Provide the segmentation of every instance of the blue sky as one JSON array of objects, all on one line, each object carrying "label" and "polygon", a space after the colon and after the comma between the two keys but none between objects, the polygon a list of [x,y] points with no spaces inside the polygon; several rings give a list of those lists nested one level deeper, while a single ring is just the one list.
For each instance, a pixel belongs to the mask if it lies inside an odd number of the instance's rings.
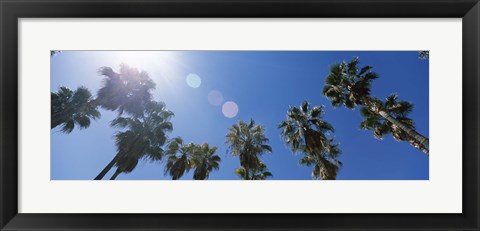
[{"label": "blue sky", "polygon": [[[361,61],[360,66],[369,65],[381,76],[372,83],[372,96],[383,99],[391,93],[398,93],[400,100],[412,102],[415,106],[410,116],[416,122],[417,132],[429,138],[429,61],[420,59],[415,51],[213,51],[65,51],[51,58],[51,91],[57,91],[60,85],[75,89],[80,86],[85,86],[95,93],[101,85],[102,76],[98,76],[98,68],[108,66],[118,71],[121,62],[146,71],[156,83],[156,89],[153,93],[155,100],[165,102],[168,109],[176,113],[172,121],[174,128],[169,137],[181,136],[186,142],[202,143],[207,142],[212,146],[218,146],[217,154],[222,158],[220,170],[210,173],[210,180],[237,180],[234,170],[239,167],[239,159],[228,154],[225,139],[226,130],[239,120],[247,121],[252,118],[267,129],[265,133],[274,152],[261,156],[264,162],[273,174],[272,180],[310,180],[312,168],[299,165],[298,160],[302,154],[293,155],[281,138],[278,124],[284,120],[289,106],[297,106],[307,99],[312,105],[326,105],[326,113],[324,118],[334,126],[336,141],[340,143],[342,167],[338,173],[337,180],[429,180],[429,161],[426,155],[405,142],[397,142],[390,135],[381,140],[375,139],[370,131],[360,130],[359,125],[362,120],[358,109],[333,108],[327,98],[321,94],[329,68],[332,64],[350,60],[357,55]],[[101,109],[102,117],[83,130],[76,129],[70,134],[61,133],[58,128],[51,130],[51,180],[91,180],[109,163],[116,153],[113,137],[116,130],[108,126],[117,113]],[[140,162],[134,172],[119,175],[117,180],[142,180],[171,179],[164,175],[164,163]],[[230,101],[238,105],[238,113],[232,118],[226,117],[222,111],[222,104]],[[222,95],[213,105],[208,99],[208,94],[214,90]],[[192,171],[181,179],[192,180]],[[104,178],[110,178],[113,170]]]}]

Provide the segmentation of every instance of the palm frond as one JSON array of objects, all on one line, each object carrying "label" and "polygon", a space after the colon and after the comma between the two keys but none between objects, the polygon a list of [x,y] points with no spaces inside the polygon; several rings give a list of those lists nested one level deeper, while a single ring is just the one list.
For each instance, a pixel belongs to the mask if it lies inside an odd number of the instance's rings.
[{"label": "palm frond", "polygon": [[67,87],[61,86],[57,92],[51,92],[51,127],[52,129],[58,126],[62,125],[61,131],[65,133],[71,133],[77,124],[82,129],[89,127],[92,119],[95,120],[100,118],[100,113],[97,109],[97,106],[94,102],[92,95],[88,89],[82,86],[73,91]]},{"label": "palm frond", "polygon": [[326,78],[324,87],[322,92],[331,102],[332,106],[337,107],[342,105],[350,109],[352,109],[359,105],[364,105],[363,99],[370,95],[371,82],[379,76],[373,71],[371,66],[365,66],[359,69],[358,67],[359,61],[359,57],[355,57],[348,63],[345,62],[334,64],[331,68],[329,73]]},{"label": "palm frond", "polygon": [[[300,165],[315,166],[311,176],[317,179],[329,178],[335,178],[336,174],[340,166],[338,164],[336,168],[331,167],[330,161],[337,163],[336,159],[341,153],[339,145],[334,143],[333,138],[328,138],[334,131],[333,126],[323,119],[323,106],[315,106],[310,110],[308,102],[303,102],[300,106],[301,110],[296,107],[291,107],[287,112],[286,120],[281,122],[278,127],[282,129],[281,136],[294,154],[301,151],[303,154],[299,161]],[[347,64],[343,64],[333,67],[344,70]],[[352,68],[357,64],[351,64]],[[326,167],[320,167],[321,166],[328,166]]]}]

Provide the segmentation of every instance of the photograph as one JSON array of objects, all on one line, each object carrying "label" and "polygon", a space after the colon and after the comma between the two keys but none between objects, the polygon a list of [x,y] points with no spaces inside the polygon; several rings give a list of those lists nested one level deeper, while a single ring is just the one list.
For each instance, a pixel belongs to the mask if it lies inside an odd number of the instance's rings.
[{"label": "photograph", "polygon": [[429,50],[394,51],[254,50],[51,50],[50,55],[51,126],[50,137],[50,180],[424,180],[429,181]]},{"label": "photograph", "polygon": [[479,156],[480,112],[480,0],[401,0],[217,1],[125,0],[117,1],[66,0],[0,0],[0,48],[2,55],[0,59],[0,170],[0,230],[214,230],[238,231],[301,230],[429,230],[480,230]]}]

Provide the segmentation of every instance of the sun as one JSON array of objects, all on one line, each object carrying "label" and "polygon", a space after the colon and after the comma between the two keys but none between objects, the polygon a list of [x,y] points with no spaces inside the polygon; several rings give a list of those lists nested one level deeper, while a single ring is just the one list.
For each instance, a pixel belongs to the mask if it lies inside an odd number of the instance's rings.
[{"label": "sun", "polygon": [[150,78],[159,84],[170,86],[178,79],[182,68],[184,68],[181,58],[177,51],[140,51],[132,50],[130,51],[108,51],[107,59],[112,63],[119,65],[123,63],[140,70],[149,73]]},{"label": "sun", "polygon": [[173,72],[176,67],[177,69],[177,60],[178,58],[175,51],[112,51],[112,58],[119,62],[127,64],[144,70],[148,72],[156,72],[161,71],[165,73]]}]

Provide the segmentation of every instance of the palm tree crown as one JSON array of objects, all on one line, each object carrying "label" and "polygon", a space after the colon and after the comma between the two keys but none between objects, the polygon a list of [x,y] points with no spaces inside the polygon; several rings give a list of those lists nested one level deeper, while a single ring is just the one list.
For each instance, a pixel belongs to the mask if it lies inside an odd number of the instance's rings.
[{"label": "palm tree crown", "polygon": [[264,134],[265,130],[263,126],[259,125],[255,125],[255,123],[252,118],[248,124],[242,120],[233,125],[229,128],[229,132],[226,136],[226,142],[229,146],[228,151],[234,156],[239,156],[240,160],[240,164],[246,171],[246,179],[250,178],[249,177],[249,170],[254,168],[258,168],[261,162],[259,157],[266,152],[272,152],[272,148],[267,144],[269,140]]},{"label": "palm tree crown", "polygon": [[338,170],[342,163],[336,159],[340,152],[337,145],[333,143],[333,138],[328,137],[334,130],[333,126],[327,122],[323,120],[324,106],[316,106],[310,109],[308,101],[306,101],[301,104],[299,108],[295,107],[291,107],[287,113],[286,120],[280,123],[278,127],[282,129],[281,135],[287,144],[295,154],[297,152],[302,152],[305,156],[301,159],[300,164],[309,166],[315,164],[314,172],[311,174],[316,178],[320,178],[326,180],[336,179],[336,175]]},{"label": "palm tree crown", "polygon": [[144,159],[152,161],[161,161],[164,151],[162,147],[165,143],[167,139],[167,132],[169,132],[173,129],[170,120],[173,115],[171,111],[167,110],[165,104],[161,102],[152,101],[147,104],[142,116],[138,117],[118,117],[111,122],[112,127],[124,128],[126,130],[117,132],[115,136],[117,151],[117,160],[114,165],[117,166],[117,171],[114,178],[121,173],[129,173],[135,168],[139,160]]},{"label": "palm tree crown", "polygon": [[52,129],[60,125],[62,125],[61,131],[65,133],[71,133],[76,125],[83,129],[89,127],[91,123],[91,119],[97,119],[100,117],[100,113],[97,109],[96,105],[93,101],[92,95],[88,89],[82,86],[73,91],[71,89],[62,86],[57,92],[51,92],[51,127]]},{"label": "palm tree crown", "polygon": [[315,179],[332,180],[336,179],[338,170],[343,164],[335,158],[340,154],[340,151],[337,144],[333,144],[333,139],[329,139],[329,146],[326,150],[325,148],[320,155],[304,155],[299,161],[301,165],[305,165],[309,167],[313,166],[314,168],[312,172],[312,178]]},{"label": "palm tree crown", "polygon": [[193,167],[194,163],[192,159],[195,152],[196,152],[197,146],[192,143],[184,144],[182,137],[176,137],[169,142],[166,153],[168,155],[167,164],[165,170],[165,174],[172,176],[172,180],[176,180],[180,178]]},{"label": "palm tree crown", "polygon": [[376,73],[371,71],[372,67],[370,66],[365,66],[359,70],[356,66],[360,63],[358,57],[355,57],[350,63],[343,62],[339,64],[335,64],[331,67],[330,72],[326,79],[326,83],[323,89],[323,94],[329,98],[333,106],[337,107],[343,105],[348,108],[352,109],[358,105],[363,105],[370,95],[371,82],[379,76]]},{"label": "palm tree crown", "polygon": [[271,172],[268,171],[267,167],[264,163],[260,163],[260,165],[256,168],[251,169],[249,170],[248,179],[247,176],[245,168],[241,167],[240,167],[235,170],[235,174],[241,178],[243,180],[265,180],[268,178],[273,176]]},{"label": "palm tree crown", "polygon": [[50,53],[51,51],[51,56],[55,56],[63,52],[61,51],[57,51],[51,50]]},{"label": "palm tree crown", "polygon": [[117,109],[120,115],[126,112],[135,116],[142,116],[145,107],[152,99],[151,91],[155,89],[155,83],[150,78],[147,72],[143,71],[138,71],[138,69],[130,67],[126,64],[122,64],[118,73],[109,67],[103,67],[99,69],[99,73],[104,76],[102,87],[97,91],[97,102],[102,108],[113,111]]},{"label": "palm tree crown", "polygon": [[193,161],[195,170],[193,175],[193,179],[198,180],[205,180],[209,178],[209,174],[214,170],[219,170],[219,165],[221,158],[214,153],[217,151],[217,147],[215,146],[211,148],[207,142],[202,145],[198,145],[193,157]]},{"label": "palm tree crown", "polygon": [[418,51],[418,57],[419,59],[428,60],[429,58],[429,51]]}]

